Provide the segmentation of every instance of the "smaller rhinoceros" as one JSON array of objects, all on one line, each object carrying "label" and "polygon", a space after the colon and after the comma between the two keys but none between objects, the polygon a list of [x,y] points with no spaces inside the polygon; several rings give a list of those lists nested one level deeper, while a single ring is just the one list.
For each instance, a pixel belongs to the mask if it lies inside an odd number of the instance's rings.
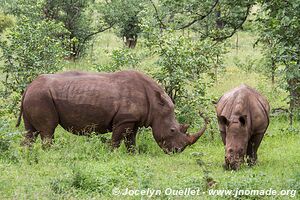
[{"label": "smaller rhinoceros", "polygon": [[235,170],[239,169],[241,163],[243,163],[245,155],[247,156],[247,161],[250,166],[256,164],[257,156],[257,151],[260,144],[269,124],[269,104],[267,100],[255,90],[244,84],[238,87],[237,87],[226,93],[220,98],[216,106],[217,117],[218,117],[219,128],[223,142],[225,146],[225,168]]}]

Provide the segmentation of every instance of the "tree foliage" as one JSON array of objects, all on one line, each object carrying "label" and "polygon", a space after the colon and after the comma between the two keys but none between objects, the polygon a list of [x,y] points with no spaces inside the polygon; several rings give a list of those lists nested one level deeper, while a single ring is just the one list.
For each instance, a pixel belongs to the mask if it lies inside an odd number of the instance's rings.
[{"label": "tree foliage", "polygon": [[103,12],[106,17],[107,23],[112,23],[116,26],[117,35],[123,39],[126,46],[133,49],[136,45],[139,35],[142,31],[140,23],[141,19],[140,18],[140,13],[144,9],[146,2],[145,0],[113,0],[106,3],[108,4],[101,7],[101,12]]},{"label": "tree foliage", "polygon": [[300,0],[288,1],[271,0],[262,2],[262,13],[259,19],[260,27],[260,36],[261,40],[266,41],[266,40],[271,41],[273,51],[275,51],[271,53],[277,58],[272,60],[277,63],[285,66],[284,73],[285,78],[286,82],[286,88],[289,93],[290,103],[290,109],[291,113],[290,118],[292,123],[292,114],[295,109],[299,109],[300,105],[300,36]]},{"label": "tree foliage", "polygon": [[212,70],[214,69],[215,65],[220,65],[220,60],[217,59],[217,57],[221,52],[220,46],[215,45],[211,40],[205,40],[201,41],[182,36],[171,35],[170,37],[169,35],[162,38],[162,42],[163,41],[157,51],[160,57],[158,61],[159,66],[161,66],[161,70],[157,74],[156,76],[159,82],[164,86],[166,91],[174,102],[179,98],[183,96],[191,82],[195,81],[201,78],[203,78],[203,74],[207,73],[213,76],[214,74]]},{"label": "tree foliage", "polygon": [[[266,1],[246,0],[242,1],[232,0],[207,0],[203,1],[189,0],[161,0],[157,1],[119,0],[102,1],[88,0],[14,0],[1,3],[6,13],[15,14],[16,26],[8,36],[8,42],[1,42],[6,63],[3,69],[7,75],[6,86],[16,91],[22,91],[27,83],[39,73],[56,71],[58,62],[65,55],[66,49],[72,58],[78,58],[87,47],[93,36],[112,27],[117,35],[123,39],[127,47],[134,48],[138,38],[142,38],[142,40],[150,50],[150,56],[154,55],[158,58],[157,67],[153,69],[153,73],[158,80],[165,88],[167,92],[177,105],[200,90],[204,92],[197,95],[205,95],[205,91],[210,81],[215,79],[217,72],[222,66],[222,56],[224,52],[224,41],[242,28],[256,2],[263,10],[258,21],[259,39],[267,48],[264,52],[265,60],[271,63],[265,72],[272,77],[273,83],[277,66],[285,65],[285,72],[286,88],[290,95],[290,111],[300,106],[299,78],[299,19],[300,13],[299,0],[289,1],[270,0]],[[122,69],[126,66],[132,68],[140,62],[135,53],[127,49],[117,49],[112,52],[111,67],[99,65],[96,70],[112,71]],[[244,69],[252,68],[254,61],[250,59],[246,66],[241,62]],[[0,17],[0,32],[3,24]],[[201,88],[197,87],[202,84]]]},{"label": "tree foliage", "polygon": [[96,3],[92,0],[45,0],[43,11],[46,19],[54,20],[63,24],[65,28],[69,31],[69,44],[70,42],[69,50],[72,54],[70,56],[77,59],[80,55],[86,49],[87,43],[91,40],[93,36],[108,29],[112,27],[109,20],[105,21],[102,14],[96,11],[93,4]]},{"label": "tree foliage", "polygon": [[48,20],[63,24],[64,28],[68,30],[68,34],[63,36],[64,40],[68,38],[69,42],[69,46],[66,47],[70,53],[69,57],[74,59],[79,57],[84,51],[87,47],[88,42],[93,38],[93,36],[108,29],[112,27],[112,24],[109,24],[109,20],[104,21],[104,15],[97,11],[94,0],[27,0],[29,1],[21,0],[14,0],[5,4],[6,10],[10,13],[16,16],[25,16],[33,20]]},{"label": "tree foliage", "polygon": [[100,72],[113,72],[124,69],[134,69],[138,68],[140,60],[138,57],[138,55],[130,49],[126,48],[119,48],[121,49],[117,49],[113,50],[111,54],[110,53],[111,60],[112,61],[107,64],[103,65],[96,65],[95,69]]},{"label": "tree foliage", "polygon": [[[8,41],[1,41],[1,46],[5,63],[1,70],[5,75],[4,85],[5,89],[4,95],[8,97],[11,94],[15,92],[19,96],[31,81],[40,74],[45,73],[53,73],[61,69],[59,62],[67,55],[61,39],[58,39],[57,35],[62,35],[66,34],[66,31],[61,24],[58,24],[52,21],[48,21],[44,20],[40,21],[33,21],[24,16],[18,18],[18,21],[16,25],[7,36]],[[19,98],[15,98],[14,106],[19,100]]]},{"label": "tree foliage", "polygon": [[211,100],[207,95],[208,88],[210,87],[216,78],[215,70],[222,67],[222,53],[224,53],[224,46],[216,43],[209,39],[203,40],[199,40],[173,33],[164,35],[160,40],[160,43],[156,46],[156,51],[159,56],[158,63],[158,68],[153,72],[155,77],[161,84],[176,105],[178,109],[180,120],[190,123],[198,116],[198,111],[204,109]]},{"label": "tree foliage", "polygon": [[180,1],[162,0],[157,3],[151,0],[152,5],[154,9],[153,14],[156,19],[156,23],[160,28],[162,30],[166,29],[181,30],[189,28],[199,33],[201,38],[206,38],[208,37],[216,41],[222,41],[232,36],[237,30],[241,29],[249,14],[251,7],[255,4],[254,0],[241,1],[233,0],[235,1],[226,0],[222,1],[216,0],[213,1],[209,0],[202,1],[190,0]]}]

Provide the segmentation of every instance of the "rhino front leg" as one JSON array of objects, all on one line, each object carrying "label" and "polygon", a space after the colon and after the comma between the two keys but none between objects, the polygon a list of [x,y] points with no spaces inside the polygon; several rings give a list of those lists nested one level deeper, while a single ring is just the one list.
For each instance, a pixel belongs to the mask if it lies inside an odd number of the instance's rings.
[{"label": "rhino front leg", "polygon": [[249,166],[252,166],[256,164],[257,160],[257,151],[259,147],[261,142],[264,135],[264,133],[258,133],[260,134],[256,134],[251,137],[248,143],[247,152],[247,162]]},{"label": "rhino front leg", "polygon": [[[126,143],[126,136],[128,136],[128,141],[132,141],[132,136],[131,136],[134,131],[134,123],[126,123],[118,125],[113,128],[112,139],[111,144],[113,148],[118,148],[120,146],[122,139],[125,139],[125,145]],[[131,143],[133,142],[128,142],[128,144]],[[135,137],[134,135],[134,139],[135,141]],[[130,133],[132,134],[129,134]]]},{"label": "rhino front leg", "polygon": [[137,128],[135,128],[131,130],[129,128],[126,132],[126,134],[124,138],[124,142],[127,149],[128,153],[135,153],[136,137],[137,132]]}]

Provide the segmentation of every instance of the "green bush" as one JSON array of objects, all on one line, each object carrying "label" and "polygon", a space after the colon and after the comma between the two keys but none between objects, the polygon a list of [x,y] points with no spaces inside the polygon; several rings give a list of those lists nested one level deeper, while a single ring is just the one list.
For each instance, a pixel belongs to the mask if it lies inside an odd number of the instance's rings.
[{"label": "green bush", "polygon": [[[4,91],[6,97],[9,97],[14,109],[20,98],[20,95],[29,83],[40,74],[47,73],[53,73],[61,69],[60,64],[59,64],[66,54],[62,41],[58,36],[67,31],[61,25],[51,21],[45,20],[35,21],[22,15],[18,20],[16,26],[11,30],[7,36],[7,40],[1,42],[0,46],[2,50],[5,63],[0,70],[7,76],[3,82],[5,88]],[[16,92],[16,94],[12,93]]]},{"label": "green bush", "polygon": [[138,68],[140,61],[139,57],[138,56],[133,50],[126,48],[119,48],[121,49],[117,49],[113,50],[111,54],[110,53],[111,60],[112,61],[107,64],[103,65],[96,65],[95,67],[96,71],[103,72],[112,72],[124,69],[134,69]]},{"label": "green bush", "polygon": [[11,122],[8,118],[0,116],[0,159],[1,159],[6,162],[11,163],[18,163],[20,158],[20,155],[18,149],[15,148],[15,141],[17,141],[21,134],[20,132],[16,130],[11,127]]},{"label": "green bush", "polygon": [[246,57],[244,62],[240,59],[237,57],[235,57],[234,62],[235,66],[242,70],[243,71],[247,73],[255,71],[257,69],[255,68],[256,64],[255,59],[254,59],[247,57]]},{"label": "green bush", "polygon": [[179,121],[183,122],[190,123],[199,117],[198,112],[201,111],[205,111],[206,106],[211,103],[211,97],[206,94],[209,88],[213,83],[217,75],[217,69],[223,68],[221,54],[224,50],[223,45],[215,43],[209,39],[201,41],[188,37],[179,36],[175,34],[169,34],[162,38],[161,39],[161,43],[156,46],[156,51],[159,55],[158,68],[153,72],[153,76],[161,83],[167,93],[171,98],[175,104],[177,109],[177,113],[179,117]]}]

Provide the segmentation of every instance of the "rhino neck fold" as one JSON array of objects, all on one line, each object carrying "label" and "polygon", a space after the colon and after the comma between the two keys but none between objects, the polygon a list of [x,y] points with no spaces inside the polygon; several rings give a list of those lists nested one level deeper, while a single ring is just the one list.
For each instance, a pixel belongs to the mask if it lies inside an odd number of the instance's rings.
[{"label": "rhino neck fold", "polygon": [[154,94],[149,94],[149,89],[145,86],[147,85],[143,85],[146,96],[146,100],[147,104],[145,105],[147,105],[145,111],[145,118],[143,120],[143,124],[145,127],[149,127],[149,126],[153,127],[153,111],[154,107],[152,105],[151,99],[151,95],[152,95]]},{"label": "rhino neck fold", "polygon": [[153,135],[157,143],[158,142],[162,142],[163,138],[162,136],[163,136],[161,127],[162,125],[161,123],[160,125],[160,120],[156,119],[153,119],[151,122],[151,123],[150,127],[151,125]]}]

